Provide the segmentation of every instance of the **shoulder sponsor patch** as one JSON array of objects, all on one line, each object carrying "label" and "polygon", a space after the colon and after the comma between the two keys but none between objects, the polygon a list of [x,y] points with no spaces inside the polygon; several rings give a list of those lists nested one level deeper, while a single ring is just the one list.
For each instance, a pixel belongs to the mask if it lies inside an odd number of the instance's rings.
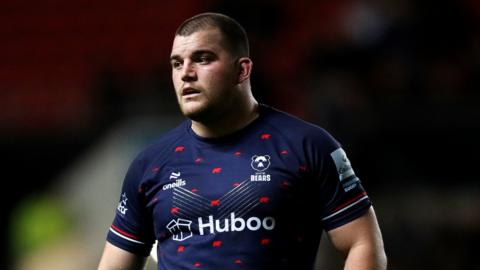
[{"label": "shoulder sponsor patch", "polygon": [[343,187],[346,192],[354,188],[358,185],[359,180],[356,176],[349,160],[345,152],[342,148],[338,148],[330,154],[333,160],[336,167],[339,179]]}]

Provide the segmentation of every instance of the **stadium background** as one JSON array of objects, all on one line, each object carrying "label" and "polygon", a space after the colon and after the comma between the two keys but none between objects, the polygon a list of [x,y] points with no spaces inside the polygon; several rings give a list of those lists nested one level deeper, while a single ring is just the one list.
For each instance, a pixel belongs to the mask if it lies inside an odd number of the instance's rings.
[{"label": "stadium background", "polygon": [[[131,159],[145,144],[181,120],[172,89],[168,59],[174,30],[187,16],[206,11],[223,12],[236,18],[249,33],[254,64],[253,91],[259,100],[325,127],[344,144],[354,167],[373,199],[384,236],[390,269],[480,269],[475,248],[480,238],[480,189],[477,171],[480,130],[479,88],[480,81],[480,2],[471,0],[451,1],[402,1],[398,0],[332,1],[152,1],[85,1],[19,1],[8,0],[0,2],[0,145],[2,160],[2,269],[93,269],[99,258],[108,226],[113,216],[123,175]],[[324,244],[321,255],[321,269],[337,269],[341,257]]]}]

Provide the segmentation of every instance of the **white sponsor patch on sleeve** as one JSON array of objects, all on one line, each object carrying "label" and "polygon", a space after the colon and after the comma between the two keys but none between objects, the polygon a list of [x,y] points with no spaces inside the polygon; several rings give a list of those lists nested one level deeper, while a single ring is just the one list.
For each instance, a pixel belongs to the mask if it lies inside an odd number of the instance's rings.
[{"label": "white sponsor patch on sleeve", "polygon": [[117,207],[117,211],[124,217],[128,210],[127,205],[127,201],[128,199],[125,192],[124,192],[121,197],[120,201]]},{"label": "white sponsor patch on sleeve", "polygon": [[358,185],[359,180],[356,176],[349,160],[345,152],[342,148],[338,148],[330,154],[333,160],[336,167],[340,182],[341,182],[343,187],[346,192],[354,188]]}]

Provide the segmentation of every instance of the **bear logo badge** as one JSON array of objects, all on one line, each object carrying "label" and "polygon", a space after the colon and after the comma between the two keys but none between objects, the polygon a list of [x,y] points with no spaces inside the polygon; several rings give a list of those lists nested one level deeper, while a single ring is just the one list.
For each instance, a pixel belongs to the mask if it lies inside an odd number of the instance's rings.
[{"label": "bear logo badge", "polygon": [[254,170],[261,172],[267,170],[270,165],[270,156],[268,155],[254,155],[252,158],[252,160],[251,165]]}]

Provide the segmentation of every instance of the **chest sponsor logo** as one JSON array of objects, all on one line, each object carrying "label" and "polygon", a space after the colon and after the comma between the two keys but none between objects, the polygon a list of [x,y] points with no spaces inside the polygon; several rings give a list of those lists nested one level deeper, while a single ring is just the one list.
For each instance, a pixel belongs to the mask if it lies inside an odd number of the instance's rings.
[{"label": "chest sponsor logo", "polygon": [[[252,217],[245,219],[241,217],[236,217],[233,211],[228,218],[222,220],[218,219],[214,219],[213,215],[209,215],[207,219],[198,216],[198,231],[199,235],[233,232],[252,231],[265,230],[270,231],[275,228],[275,218],[268,216],[264,218]],[[183,241],[193,236],[191,228],[192,221],[179,218],[178,219],[174,219],[167,224],[167,228],[173,236],[172,240],[179,241]]]},{"label": "chest sponsor logo", "polygon": [[223,221],[219,219],[214,219],[212,215],[208,216],[208,221],[204,220],[199,216],[198,221],[199,232],[201,236],[207,233],[212,234],[224,232],[240,232],[246,230],[252,231],[256,231],[262,228],[269,231],[275,229],[275,219],[269,216],[262,219],[258,217],[250,217],[246,219],[239,217],[235,217],[235,213],[232,212],[229,219],[224,219]]},{"label": "chest sponsor logo", "polygon": [[170,180],[174,180],[174,182],[166,184],[161,188],[164,190],[166,190],[178,187],[181,187],[186,185],[186,181],[181,178],[180,179],[181,173],[179,172],[172,172],[169,178]]},{"label": "chest sponsor logo", "polygon": [[184,219],[179,218],[177,219],[172,220],[167,224],[167,228],[173,236],[173,240],[178,241],[183,241],[191,237],[192,237],[191,225],[192,221]]},{"label": "chest sponsor logo", "polygon": [[173,216],[166,227],[172,236],[172,240],[182,241],[190,237],[192,232],[196,235],[206,235],[232,232],[272,230],[275,228],[275,219],[271,216],[265,215],[257,216],[253,210],[260,205],[270,203],[269,198],[264,196],[259,186],[264,184],[260,182],[251,181],[247,178],[232,189],[226,192],[223,196],[215,198],[208,198],[183,187],[173,188],[172,195],[172,203],[170,212]]},{"label": "chest sponsor logo", "polygon": [[270,181],[271,179],[271,175],[264,172],[270,167],[271,162],[270,161],[270,156],[268,155],[253,155],[251,161],[251,167],[255,170],[255,174],[250,176],[250,180],[253,181]]}]

